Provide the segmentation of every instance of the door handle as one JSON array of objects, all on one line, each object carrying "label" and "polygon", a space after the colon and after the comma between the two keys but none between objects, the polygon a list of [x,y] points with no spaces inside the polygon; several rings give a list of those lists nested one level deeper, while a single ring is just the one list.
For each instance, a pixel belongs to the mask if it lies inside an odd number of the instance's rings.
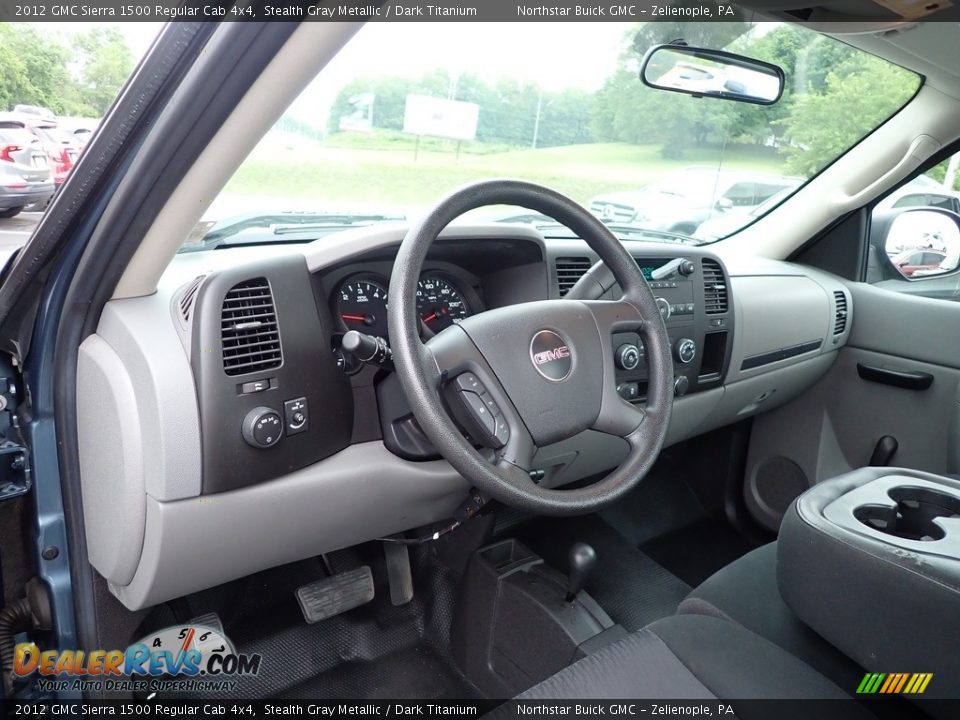
[{"label": "door handle", "polygon": [[918,371],[904,371],[860,363],[857,363],[857,373],[861,379],[910,390],[921,391],[928,389],[933,384],[934,376],[929,373]]}]

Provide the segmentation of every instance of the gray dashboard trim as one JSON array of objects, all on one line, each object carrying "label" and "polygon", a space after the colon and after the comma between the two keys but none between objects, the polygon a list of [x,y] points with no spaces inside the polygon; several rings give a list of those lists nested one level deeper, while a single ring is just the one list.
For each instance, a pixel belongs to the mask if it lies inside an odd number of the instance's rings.
[{"label": "gray dashboard trim", "polygon": [[146,505],[144,456],[148,443],[137,425],[129,420],[137,417],[137,399],[134,385],[123,361],[106,341],[93,334],[83,342],[79,350],[77,386],[84,395],[78,425],[78,444],[82,486],[84,519],[90,563],[105,577],[128,583],[134,576],[143,546]]},{"label": "gray dashboard trim", "polygon": [[131,610],[145,607],[262,570],[394,533],[450,516],[466,496],[469,486],[445,461],[413,463],[399,459],[377,441],[350,446],[336,455],[284,477],[240,490],[167,503],[147,498],[145,543],[134,580],[124,586],[111,583],[111,591]]},{"label": "gray dashboard trim", "polygon": [[[136,396],[136,416],[123,418],[125,422],[137,427],[144,439],[144,481],[147,494],[162,502],[199,495],[201,484],[201,438],[195,388],[192,373],[169,311],[170,297],[164,288],[155,295],[108,301],[101,316],[97,334],[114,349],[129,374]],[[87,390],[81,385],[78,390],[78,407],[83,414],[88,404]],[[90,421],[81,413],[80,422]]]}]

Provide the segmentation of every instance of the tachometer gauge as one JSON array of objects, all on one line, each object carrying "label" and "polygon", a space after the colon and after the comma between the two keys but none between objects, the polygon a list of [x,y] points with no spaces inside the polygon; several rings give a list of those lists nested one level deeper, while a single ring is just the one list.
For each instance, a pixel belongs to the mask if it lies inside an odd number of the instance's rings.
[{"label": "tachometer gauge", "polygon": [[352,278],[342,284],[336,294],[334,311],[345,330],[355,330],[371,335],[384,337],[388,336],[387,315],[387,290],[383,284],[369,278]]},{"label": "tachometer gauge", "polygon": [[424,275],[418,283],[417,292],[417,313],[424,324],[432,333],[437,333],[454,323],[469,316],[470,312],[464,297],[454,286],[450,281],[435,275]]}]

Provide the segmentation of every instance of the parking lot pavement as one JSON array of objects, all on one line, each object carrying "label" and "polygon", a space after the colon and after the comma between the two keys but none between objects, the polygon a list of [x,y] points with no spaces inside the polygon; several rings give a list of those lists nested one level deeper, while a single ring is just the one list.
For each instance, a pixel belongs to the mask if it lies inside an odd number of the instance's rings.
[{"label": "parking lot pavement", "polygon": [[20,214],[13,218],[5,219],[0,219],[0,250],[14,249],[24,244],[30,236],[43,214],[26,212]]}]

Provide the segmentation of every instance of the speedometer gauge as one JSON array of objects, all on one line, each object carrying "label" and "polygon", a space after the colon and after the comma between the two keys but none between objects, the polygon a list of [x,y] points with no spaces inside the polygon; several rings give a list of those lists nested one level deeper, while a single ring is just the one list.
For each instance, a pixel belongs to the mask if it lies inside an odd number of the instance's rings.
[{"label": "speedometer gauge", "polygon": [[337,291],[335,305],[335,312],[345,330],[356,330],[370,335],[386,337],[388,333],[387,318],[387,290],[383,284],[370,278],[353,278],[345,282]]},{"label": "speedometer gauge", "polygon": [[461,292],[456,289],[452,283],[441,277],[434,275],[424,275],[418,283],[416,296],[417,302],[417,312],[426,327],[434,333],[437,333],[454,323],[467,317],[471,313]]}]

